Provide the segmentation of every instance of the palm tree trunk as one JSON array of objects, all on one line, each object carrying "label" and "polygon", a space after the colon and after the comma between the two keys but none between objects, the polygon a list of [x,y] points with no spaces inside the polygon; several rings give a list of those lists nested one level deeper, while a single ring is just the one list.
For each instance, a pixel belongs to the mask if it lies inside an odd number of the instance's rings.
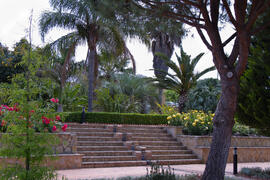
[{"label": "palm tree trunk", "polygon": [[[174,49],[173,44],[173,42],[169,41],[169,36],[166,34],[161,32],[157,32],[156,35],[154,39],[155,39],[152,43],[152,52],[154,57],[153,60],[153,64],[154,72],[155,76],[159,78],[164,79],[166,75],[164,72],[168,72],[168,67],[165,62],[160,56],[156,55],[156,53],[161,53],[168,57],[168,59],[170,59],[172,55]],[[159,90],[159,98],[160,102],[158,103],[162,104],[162,95],[161,91],[163,90]],[[162,72],[160,71],[165,71],[163,72]]]},{"label": "palm tree trunk", "polygon": [[202,179],[205,180],[217,180],[224,179],[225,170],[230,146],[231,142],[232,130],[234,123],[234,115],[236,111],[238,91],[239,91],[239,83],[237,79],[238,78],[234,78],[229,80],[222,80],[221,78],[222,92],[221,97],[218,104],[213,121],[213,135],[210,152],[209,153],[207,162],[205,170]]},{"label": "palm tree trunk", "polygon": [[179,97],[178,102],[178,109],[179,113],[183,112],[184,108],[185,108],[185,104],[187,101],[187,92],[183,92]]},{"label": "palm tree trunk", "polygon": [[88,61],[88,86],[89,84],[88,91],[88,112],[92,112],[93,108],[93,103],[92,105],[94,94],[94,67],[95,63],[96,49],[90,49],[90,53]]}]

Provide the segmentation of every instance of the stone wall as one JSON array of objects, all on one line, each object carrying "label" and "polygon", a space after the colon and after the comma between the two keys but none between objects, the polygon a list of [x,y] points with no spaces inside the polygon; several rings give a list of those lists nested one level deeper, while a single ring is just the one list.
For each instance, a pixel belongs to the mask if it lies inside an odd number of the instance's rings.
[{"label": "stone wall", "polygon": [[[82,160],[82,154],[58,154],[58,155],[46,158],[44,163],[42,163],[43,166],[52,167],[56,169],[56,170],[69,169],[76,169],[81,168]],[[15,164],[24,165],[24,158],[18,159],[12,158],[8,158],[0,157],[0,165],[1,167],[5,167],[8,165]]]},{"label": "stone wall", "polygon": [[[55,135],[59,137],[59,144],[54,147],[53,148],[53,149],[57,155],[54,155],[53,160],[50,159],[52,158],[47,158],[45,163],[44,161],[44,165],[53,167],[57,169],[70,169],[81,168],[82,160],[82,156],[84,155],[78,154],[77,153],[77,138],[76,134],[70,133],[56,133]],[[0,157],[0,165],[10,164],[14,164],[18,163],[19,164],[23,164],[25,160],[21,159],[9,158]],[[0,144],[0,149],[1,147],[1,142]],[[0,133],[0,137],[1,139],[1,135]]]},{"label": "stone wall", "polygon": [[[228,159],[228,162],[233,162],[233,147],[237,147],[238,157],[238,162],[270,162],[270,138],[266,137],[246,137],[233,136],[231,142],[231,146]],[[207,159],[210,148],[212,136],[196,136],[182,135],[178,135],[177,138],[179,142],[181,142],[191,150],[205,163]]]},{"label": "stone wall", "polygon": [[[59,144],[54,147],[53,148],[55,153],[60,154],[76,154],[77,152],[77,138],[76,134],[72,133],[55,133],[56,137],[57,135],[59,139]],[[0,140],[2,134],[0,132]],[[1,139],[0,141],[0,149],[1,147]]]}]

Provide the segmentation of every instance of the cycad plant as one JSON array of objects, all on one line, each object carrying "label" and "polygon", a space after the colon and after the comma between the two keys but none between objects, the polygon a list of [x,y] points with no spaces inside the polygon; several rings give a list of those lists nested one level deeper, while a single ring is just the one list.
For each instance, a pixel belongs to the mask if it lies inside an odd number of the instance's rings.
[{"label": "cycad plant", "polygon": [[[208,72],[215,70],[214,66],[208,68],[199,73],[195,73],[195,68],[197,64],[203,55],[205,53],[201,53],[194,58],[192,60],[191,57],[184,52],[182,47],[180,47],[181,55],[180,57],[176,54],[178,65],[174,62],[169,60],[168,58],[164,57],[163,58],[169,68],[174,73],[167,72],[163,72],[167,74],[166,75],[164,79],[156,77],[151,80],[158,83],[156,84],[161,88],[175,91],[179,96],[178,101],[178,108],[179,112],[182,112],[185,106],[185,104],[187,100],[187,94],[190,89],[195,86],[197,81],[200,77]],[[160,56],[164,56],[161,53]]]}]

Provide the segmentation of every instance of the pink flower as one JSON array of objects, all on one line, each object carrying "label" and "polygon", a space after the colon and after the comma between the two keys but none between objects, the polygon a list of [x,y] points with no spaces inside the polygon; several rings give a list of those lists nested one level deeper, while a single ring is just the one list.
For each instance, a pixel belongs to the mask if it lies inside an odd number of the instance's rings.
[{"label": "pink flower", "polygon": [[67,125],[66,123],[62,128],[62,131],[66,131]]},{"label": "pink flower", "polygon": [[62,120],[61,119],[61,118],[58,114],[56,117],[57,122],[58,121]]},{"label": "pink flower", "polygon": [[56,126],[53,126],[52,131],[56,131],[57,130]]},{"label": "pink flower", "polygon": [[55,98],[51,98],[50,101],[54,103],[58,103],[59,101],[59,99]]}]

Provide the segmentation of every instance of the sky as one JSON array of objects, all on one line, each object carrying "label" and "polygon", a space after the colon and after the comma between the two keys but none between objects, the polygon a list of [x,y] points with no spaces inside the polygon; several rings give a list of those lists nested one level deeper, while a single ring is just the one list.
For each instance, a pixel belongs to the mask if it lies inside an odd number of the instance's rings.
[{"label": "sky", "polygon": [[[49,0],[0,0],[0,25],[1,23],[0,32],[0,41],[3,45],[8,46],[11,50],[14,44],[24,37],[28,38],[29,18],[33,9],[32,38],[32,43],[36,46],[42,46],[46,43],[52,42],[66,33],[66,31],[62,29],[56,29],[49,33],[45,38],[45,42],[42,42],[39,32],[38,21],[41,13],[46,10],[52,10],[49,4]],[[197,65],[195,71],[201,71],[208,67],[213,66],[212,57],[210,51],[206,48],[193,28],[188,28],[190,32],[187,37],[184,38],[182,44],[184,51],[188,54],[193,58],[199,54],[199,53],[204,52],[205,54]],[[152,70],[153,68],[153,56],[150,50],[144,45],[139,42],[135,39],[127,40],[127,45],[134,57],[136,61],[137,70],[137,74],[141,74],[147,76],[153,76],[154,74]],[[87,49],[84,45],[76,49],[76,60],[80,61],[81,60],[86,58]],[[217,72],[213,71],[203,76],[201,79],[210,77],[217,78]],[[225,37],[229,36],[229,30],[225,28],[223,35]],[[180,52],[179,47],[175,49],[176,52],[179,56]],[[172,59],[175,60],[176,58],[174,53]]]}]

